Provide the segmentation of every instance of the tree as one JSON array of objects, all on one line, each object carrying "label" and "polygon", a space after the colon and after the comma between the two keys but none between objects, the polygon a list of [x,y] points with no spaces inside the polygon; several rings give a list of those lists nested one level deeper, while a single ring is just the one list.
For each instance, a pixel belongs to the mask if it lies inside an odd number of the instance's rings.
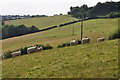
[{"label": "tree", "polygon": [[30,29],[30,33],[36,32],[39,31],[39,28],[35,27],[36,26],[31,26]]}]

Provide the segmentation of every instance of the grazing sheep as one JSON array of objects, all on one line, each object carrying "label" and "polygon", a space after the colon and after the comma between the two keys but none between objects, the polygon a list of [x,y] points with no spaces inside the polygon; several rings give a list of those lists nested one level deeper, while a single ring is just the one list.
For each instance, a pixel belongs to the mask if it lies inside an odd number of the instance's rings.
[{"label": "grazing sheep", "polygon": [[81,43],[83,44],[90,43],[90,41],[91,39],[86,37],[82,39]]},{"label": "grazing sheep", "polygon": [[4,57],[1,53],[0,56],[0,60],[4,58]]},{"label": "grazing sheep", "polygon": [[98,42],[102,42],[106,39],[103,37],[102,38],[98,38],[97,41]]},{"label": "grazing sheep", "polygon": [[74,46],[78,45],[78,40],[74,40],[70,41],[70,46]]},{"label": "grazing sheep", "polygon": [[28,54],[33,53],[37,51],[37,46],[33,46],[35,47],[31,47],[27,49],[27,52]]},{"label": "grazing sheep", "polygon": [[38,49],[37,47],[37,51],[42,51],[43,49],[43,47],[39,47]]},{"label": "grazing sheep", "polygon": [[21,55],[21,51],[19,50],[20,51],[11,53],[12,57],[20,56]]}]

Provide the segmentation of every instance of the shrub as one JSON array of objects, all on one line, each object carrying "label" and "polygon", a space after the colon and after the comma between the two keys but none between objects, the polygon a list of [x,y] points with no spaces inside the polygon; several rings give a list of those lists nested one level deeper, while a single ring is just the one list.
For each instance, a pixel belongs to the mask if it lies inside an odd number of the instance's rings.
[{"label": "shrub", "polygon": [[29,47],[25,47],[20,49],[21,53],[21,55],[28,54],[27,52],[27,48]]},{"label": "shrub", "polygon": [[4,53],[4,58],[6,59],[7,58],[11,58],[12,57],[11,53],[13,52],[11,51],[7,51],[9,52]]},{"label": "shrub", "polygon": [[111,18],[115,18],[120,17],[120,13],[118,12],[114,13],[116,12],[113,12],[109,14],[110,19]]},{"label": "shrub", "polygon": [[43,47],[43,50],[52,49],[53,47],[48,44],[45,46],[41,44],[37,44],[34,46]]},{"label": "shrub", "polygon": [[81,44],[81,40],[78,40],[78,44]]},{"label": "shrub", "polygon": [[43,50],[52,49],[53,47],[47,44],[46,46],[43,46]]},{"label": "shrub", "polygon": [[66,47],[66,46],[70,46],[70,43],[64,43],[62,44],[57,46],[57,48]]},{"label": "shrub", "polygon": [[117,30],[109,36],[109,40],[120,38],[120,28]]}]

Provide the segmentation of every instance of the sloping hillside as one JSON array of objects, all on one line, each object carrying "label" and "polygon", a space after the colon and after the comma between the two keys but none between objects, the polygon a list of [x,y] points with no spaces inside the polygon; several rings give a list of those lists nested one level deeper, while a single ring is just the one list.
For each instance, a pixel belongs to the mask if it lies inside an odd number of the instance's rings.
[{"label": "sloping hillside", "polygon": [[118,40],[110,40],[112,41],[107,41],[100,43],[92,43],[84,45],[80,45],[73,47],[69,47],[57,49],[49,50],[35,53],[27,55],[20,56],[15,58],[7,59],[3,61],[3,77],[6,78],[117,78],[118,76]]},{"label": "sloping hillside", "polygon": [[[80,23],[71,24],[73,25],[68,25],[63,27],[57,28],[50,30],[42,32],[35,33],[22,36],[11,38],[3,40],[2,39],[3,45],[3,53],[10,50],[14,50],[25,46],[29,46],[37,44],[49,44],[53,46],[54,47],[58,46],[57,45],[62,43],[71,41],[73,39],[80,39],[80,24],[82,23],[78,22]],[[92,38],[91,42],[94,43],[98,37],[103,37],[103,36],[107,39],[110,34],[111,33],[115,31],[118,27],[118,18],[114,18],[116,19],[99,19],[89,20],[84,22],[84,32],[83,30],[84,35],[83,35],[84,37],[87,36]],[[72,33],[73,35],[73,28],[74,26],[74,31],[75,35],[73,37]]]},{"label": "sloping hillside", "polygon": [[58,15],[60,16],[55,16],[45,17],[35,18],[23,19],[15,20],[5,21],[5,24],[9,24],[18,25],[23,24],[27,26],[32,26],[33,25],[41,29],[53,26],[58,25],[63,23],[73,21],[78,19],[72,17],[68,15]]}]

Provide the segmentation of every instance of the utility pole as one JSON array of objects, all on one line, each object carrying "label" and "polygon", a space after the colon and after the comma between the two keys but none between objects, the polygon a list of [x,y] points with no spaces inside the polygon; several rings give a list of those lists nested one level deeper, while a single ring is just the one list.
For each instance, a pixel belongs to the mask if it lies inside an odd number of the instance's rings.
[{"label": "utility pole", "polygon": [[80,32],[81,36],[81,41],[83,37],[83,25],[84,27],[83,23],[84,19],[84,15],[82,14],[81,26],[81,34]]},{"label": "utility pole", "polygon": [[83,37],[83,20],[82,18],[81,25],[81,41]]},{"label": "utility pole", "polygon": [[72,34],[74,37],[74,24],[73,27],[73,34]]}]

